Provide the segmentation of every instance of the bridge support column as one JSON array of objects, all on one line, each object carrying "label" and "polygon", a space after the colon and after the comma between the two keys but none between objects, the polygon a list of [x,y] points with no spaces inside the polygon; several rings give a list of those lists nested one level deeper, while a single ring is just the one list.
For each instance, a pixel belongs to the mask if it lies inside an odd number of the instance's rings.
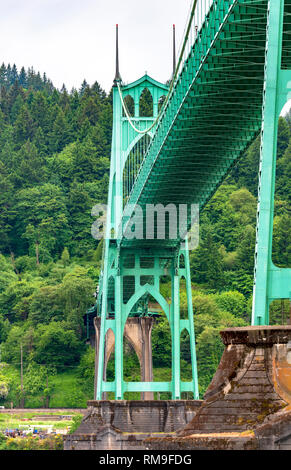
[{"label": "bridge support column", "polygon": [[256,249],[255,260],[255,273],[252,318],[252,325],[269,325],[269,306],[273,299],[291,298],[291,269],[281,269],[275,266],[272,261],[272,248],[276,168],[278,120],[282,109],[290,96],[291,76],[291,70],[282,70],[282,49],[284,6],[284,0],[270,0],[267,27],[266,55],[265,68],[265,89],[264,98],[259,179]]},{"label": "bridge support column", "polygon": [[115,281],[115,332],[116,336],[115,349],[115,383],[116,381],[115,392],[116,396],[114,397],[118,400],[123,398],[123,339],[122,316],[122,312],[121,289],[121,276],[117,274]]},{"label": "bridge support column", "polygon": [[[142,351],[141,374],[141,378],[143,382],[153,382],[153,373],[152,350],[152,345],[151,336],[153,324],[153,318],[140,318],[140,324],[142,344]],[[154,392],[141,392],[141,399],[146,400],[154,400]]]},{"label": "bridge support column", "polygon": [[[95,341],[95,371],[94,392],[94,396],[96,396],[97,385],[98,369],[98,360],[100,352],[100,339],[101,317],[94,317]],[[109,329],[106,334],[105,339],[104,353],[103,358],[104,356],[103,375],[103,381],[106,381],[106,375],[107,365],[111,354],[114,348],[115,340],[113,331]],[[106,392],[102,392],[102,399],[108,398]]]},{"label": "bridge support column", "polygon": [[173,299],[172,306],[172,377],[173,385],[172,398],[177,400],[181,398],[180,377],[180,312],[179,291],[179,287],[180,281],[179,276],[175,273],[173,277],[172,298]]},{"label": "bridge support column", "polygon": [[192,376],[194,395],[194,400],[199,399],[198,374],[197,368],[196,347],[194,321],[193,306],[192,295],[191,276],[190,269],[189,250],[188,252],[187,240],[186,242],[186,249],[184,253],[185,262],[186,278],[186,288],[187,298],[188,312],[189,324],[190,344],[192,360],[191,365],[192,363]]}]

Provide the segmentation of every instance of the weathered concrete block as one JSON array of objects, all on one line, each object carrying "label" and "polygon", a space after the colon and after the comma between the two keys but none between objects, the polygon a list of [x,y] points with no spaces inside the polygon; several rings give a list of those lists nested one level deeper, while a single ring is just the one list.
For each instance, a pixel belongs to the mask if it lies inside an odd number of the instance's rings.
[{"label": "weathered concrete block", "polygon": [[159,400],[155,401],[92,401],[88,402],[88,410],[77,431],[73,434],[64,437],[64,450],[113,450],[146,449],[144,442],[146,438],[156,435],[168,435],[184,427],[192,419],[202,403],[202,401],[196,400],[184,400],[174,401]]},{"label": "weathered concrete block", "polygon": [[205,400],[192,421],[181,431],[170,437],[157,439],[153,438],[146,441],[150,449],[286,449],[291,449],[291,326],[262,326],[258,327],[230,328],[222,331],[221,335],[225,348],[220,364],[205,395]]}]

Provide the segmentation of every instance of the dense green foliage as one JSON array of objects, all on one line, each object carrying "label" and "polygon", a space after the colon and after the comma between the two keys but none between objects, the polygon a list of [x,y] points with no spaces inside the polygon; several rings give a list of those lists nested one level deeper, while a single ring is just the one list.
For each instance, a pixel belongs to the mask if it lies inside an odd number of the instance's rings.
[{"label": "dense green foliage", "polygon": [[50,450],[63,450],[63,439],[62,435],[50,436],[51,437],[42,438],[31,436],[25,437],[7,438],[2,434],[0,432],[0,450],[13,450],[28,451],[35,450],[33,451]]},{"label": "dense green foliage", "polygon": [[[92,208],[95,204],[107,201],[112,119],[112,94],[106,95],[97,82],[90,87],[84,80],[80,90],[67,91],[65,87],[58,91],[46,76],[42,77],[31,69],[18,72],[15,66],[3,65],[0,69],[0,345],[0,402],[7,405],[23,403],[27,406],[86,406],[86,400],[93,397],[94,363],[94,351],[85,344],[86,334],[83,315],[94,300],[93,295],[99,276],[101,257],[101,246],[91,236]],[[259,137],[250,147],[208,204],[201,216],[200,231],[200,246],[190,255],[200,391],[204,392],[218,364],[223,348],[219,336],[219,330],[224,327],[246,325],[250,320],[253,273],[259,154]],[[277,177],[274,228],[273,261],[281,267],[291,266],[290,185],[291,157],[290,118],[279,120]],[[155,324],[153,333],[154,380],[169,380],[171,356],[169,326],[163,318]],[[125,350],[125,380],[139,380],[140,374],[137,356],[127,344]],[[184,331],[181,338],[183,380],[189,380],[191,372],[188,334]],[[289,301],[280,301],[271,306],[271,319],[273,323],[286,322],[289,317]],[[113,380],[114,370],[111,360],[108,365],[108,380]],[[164,294],[170,299],[171,289],[166,283],[163,287]],[[186,295],[181,293],[181,308],[186,310]],[[21,387],[20,375],[22,361],[23,382]],[[146,96],[143,113],[147,113]]]}]

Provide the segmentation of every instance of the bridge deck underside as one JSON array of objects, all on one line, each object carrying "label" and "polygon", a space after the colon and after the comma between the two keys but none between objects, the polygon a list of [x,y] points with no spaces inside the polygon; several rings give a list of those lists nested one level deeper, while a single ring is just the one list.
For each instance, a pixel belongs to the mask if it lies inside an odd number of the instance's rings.
[{"label": "bridge deck underside", "polygon": [[[198,204],[201,211],[228,173],[260,131],[262,120],[262,114],[268,4],[267,0],[239,1],[229,0],[214,4],[194,44],[181,73],[165,113],[158,127],[128,201],[131,205],[138,204],[144,208],[146,204]],[[288,1],[285,7],[283,52],[282,67],[290,67],[290,25],[289,14],[290,6]],[[122,245],[149,244],[149,242],[123,240]],[[164,245],[175,245],[175,240],[165,240]],[[159,247],[163,241],[158,240]]]}]

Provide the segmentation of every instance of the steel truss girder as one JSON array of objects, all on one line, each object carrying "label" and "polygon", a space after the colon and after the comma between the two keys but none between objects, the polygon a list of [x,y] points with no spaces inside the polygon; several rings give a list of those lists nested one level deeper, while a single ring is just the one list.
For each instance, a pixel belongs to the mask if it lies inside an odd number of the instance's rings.
[{"label": "steel truss girder", "polygon": [[[261,109],[261,102],[258,102],[253,111],[252,116],[254,115],[254,112],[258,114],[258,117],[256,121],[252,120],[252,127],[248,135],[246,131],[246,135],[240,139],[238,147],[236,151],[236,160],[239,155],[243,153],[242,151],[246,146],[248,142],[249,142],[257,136],[259,130],[259,126],[260,120],[259,116]],[[154,171],[154,165],[149,165],[146,167],[147,173],[146,185],[148,185],[152,178],[149,178],[150,173]],[[140,192],[139,185],[141,189],[145,183],[141,181],[140,185],[138,181],[133,189],[132,196],[135,190],[139,190]],[[187,149],[184,144],[182,147],[177,147],[177,151],[185,154],[187,153]],[[174,128],[178,124],[178,120],[176,117],[175,124],[171,127],[177,134],[180,130],[179,126]],[[174,153],[175,151],[172,145],[167,143],[168,150],[167,148],[166,152]],[[186,108],[186,98],[183,101],[183,107],[181,107],[181,114]],[[190,144],[189,151],[193,148],[195,137],[194,135],[193,139],[193,143]],[[257,93],[259,100],[262,96],[262,86],[261,91]],[[206,140],[205,146],[205,150],[210,147],[209,143]],[[263,84],[263,77],[262,74],[260,80],[256,82]],[[205,64],[205,72],[201,68],[201,73],[208,73],[207,72],[207,68]],[[197,145],[195,151],[201,152],[199,151],[203,149],[203,147],[197,148]],[[208,54],[209,61],[211,59],[211,49]],[[226,153],[232,149],[224,147]],[[203,106],[203,107],[203,108],[207,108],[207,100]],[[172,137],[179,143],[179,138]],[[197,87],[200,86],[198,78],[197,81]],[[193,108],[197,110],[197,103]],[[261,5],[266,5],[266,2],[262,2]],[[189,70],[186,70],[186,75],[189,74]],[[184,94],[186,88],[184,86],[183,91]],[[199,96],[196,97],[196,101],[199,100]],[[225,41],[226,39],[224,38],[220,41]],[[203,59],[206,65],[205,59],[205,55]],[[234,102],[230,101],[230,106]],[[241,29],[245,31],[245,27]],[[188,92],[187,96],[190,100]],[[185,137],[181,142],[185,141]],[[166,146],[166,142],[162,145]],[[237,35],[237,32],[234,28],[234,30]],[[163,155],[160,155],[161,160]],[[248,109],[250,105],[248,102]],[[218,51],[216,46],[215,50]],[[209,99],[208,101],[208,107],[209,105]],[[232,10],[235,11],[235,8]],[[243,108],[243,105],[240,107]],[[183,132],[183,129],[180,131]],[[157,132],[156,134],[158,134],[158,130]],[[263,59],[262,62],[263,65]],[[212,117],[213,120],[213,114]],[[198,129],[199,132],[199,126]],[[227,28],[227,23],[226,26]],[[181,90],[182,92],[182,87]]]}]

